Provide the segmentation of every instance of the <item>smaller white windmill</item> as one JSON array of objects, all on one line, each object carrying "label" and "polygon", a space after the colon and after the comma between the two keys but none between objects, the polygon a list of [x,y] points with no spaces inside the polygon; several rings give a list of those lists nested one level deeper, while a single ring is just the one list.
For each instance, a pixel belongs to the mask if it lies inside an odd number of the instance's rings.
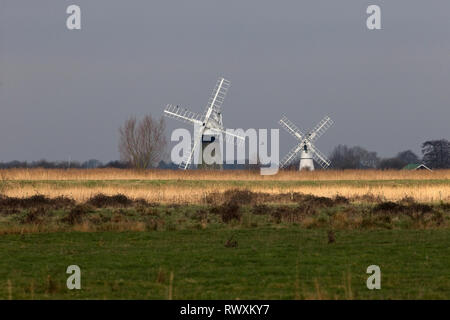
[{"label": "smaller white windmill", "polygon": [[330,165],[331,161],[318,150],[313,143],[322,135],[326,132],[326,131],[333,123],[330,117],[326,116],[319,122],[315,128],[310,131],[306,135],[301,132],[296,125],[291,122],[287,117],[283,116],[279,122],[281,126],[298,140],[298,144],[280,161],[280,168],[285,168],[296,159],[300,156],[299,170],[305,169],[314,170],[313,158],[322,167],[325,169]]},{"label": "smaller white windmill", "polygon": [[[185,156],[183,160],[179,165],[180,168],[186,170],[191,166],[193,157],[197,148],[201,145],[203,151],[208,145],[215,144],[215,150],[221,150],[220,143],[220,139],[223,133],[229,142],[234,142],[235,138],[238,143],[243,143],[246,139],[239,135],[228,132],[223,126],[222,115],[222,106],[227,92],[230,85],[229,81],[223,78],[219,78],[203,115],[192,112],[177,105],[167,105],[164,114],[169,117],[185,122],[193,124],[195,130],[190,153]],[[199,163],[204,163],[203,152],[200,152],[200,156]]]}]

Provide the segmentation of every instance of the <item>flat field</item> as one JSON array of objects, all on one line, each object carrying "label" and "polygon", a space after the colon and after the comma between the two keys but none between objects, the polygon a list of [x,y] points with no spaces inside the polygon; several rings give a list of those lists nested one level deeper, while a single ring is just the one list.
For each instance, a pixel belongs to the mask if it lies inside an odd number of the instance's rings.
[{"label": "flat field", "polygon": [[[333,299],[450,299],[450,171],[421,172],[399,171],[342,171],[282,172],[275,176],[261,177],[258,172],[242,171],[217,172],[207,171],[141,171],[102,170],[0,170],[0,299]],[[82,273],[82,290],[68,290],[66,286],[66,267],[74,264],[80,266]],[[366,268],[371,265],[381,266],[381,290],[368,290]]]}]

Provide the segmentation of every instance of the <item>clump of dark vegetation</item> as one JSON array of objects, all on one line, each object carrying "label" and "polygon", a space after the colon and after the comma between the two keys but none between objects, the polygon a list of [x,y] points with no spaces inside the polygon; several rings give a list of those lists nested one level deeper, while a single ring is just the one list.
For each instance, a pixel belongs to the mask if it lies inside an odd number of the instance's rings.
[{"label": "clump of dark vegetation", "polygon": [[294,202],[298,202],[302,200],[304,196],[304,194],[296,192],[290,192],[288,193],[273,194],[265,193],[255,193],[255,198],[258,203],[283,203]]},{"label": "clump of dark vegetation", "polygon": [[212,207],[210,210],[212,213],[220,215],[222,222],[227,223],[231,223],[233,220],[240,221],[242,217],[242,214],[241,209],[238,203],[234,202],[228,202],[221,205]]},{"label": "clump of dark vegetation", "polygon": [[271,212],[271,208],[268,206],[264,204],[255,204],[252,209],[252,213],[256,215],[263,215],[270,214]]},{"label": "clump of dark vegetation", "polygon": [[376,220],[390,227],[393,217],[398,216],[406,216],[410,218],[414,226],[418,227],[437,226],[442,226],[445,222],[445,217],[443,213],[436,208],[430,205],[415,202],[414,199],[409,198],[405,198],[397,203],[389,201],[380,203],[372,209],[371,213],[376,215],[375,221]]},{"label": "clump of dark vegetation", "polygon": [[212,192],[206,194],[203,200],[204,202],[205,203],[209,205],[215,205],[219,203],[223,202],[223,193],[216,192]]},{"label": "clump of dark vegetation", "polygon": [[406,196],[402,198],[399,202],[400,204],[407,205],[415,204],[416,202],[414,198],[409,196]]},{"label": "clump of dark vegetation", "polygon": [[386,201],[388,202],[382,202],[374,206],[374,207],[372,211],[374,213],[390,213],[394,214],[403,213],[406,211],[407,207],[403,204],[397,203],[390,201]]},{"label": "clump of dark vegetation", "polygon": [[159,213],[157,208],[153,206],[149,205],[145,205],[140,203],[136,205],[136,212],[140,214],[140,215],[149,216],[154,216],[159,217]]},{"label": "clump of dark vegetation", "polygon": [[404,204],[401,202],[397,203],[389,201],[383,202],[378,204],[373,208],[372,212],[375,213],[403,214],[408,215],[412,217],[417,214],[422,215],[427,213],[431,213],[434,211],[432,206],[425,204],[413,202],[409,202],[408,204]]},{"label": "clump of dark vegetation", "polygon": [[145,200],[145,199],[140,198],[135,200],[134,201],[134,205],[137,206],[154,207],[158,207],[159,205],[159,203],[150,202],[152,203],[150,203]]},{"label": "clump of dark vegetation", "polygon": [[360,196],[356,196],[352,198],[353,200],[358,201],[369,203],[378,203],[383,202],[383,199],[379,196],[368,193]]},{"label": "clump of dark vegetation", "polygon": [[149,231],[155,231],[159,230],[163,228],[165,224],[165,220],[159,217],[155,216],[148,216],[144,221],[146,230]]},{"label": "clump of dark vegetation", "polygon": [[327,207],[331,207],[335,205],[335,201],[333,199],[325,197],[321,197],[310,195],[305,195],[301,201],[300,202],[301,205],[307,206],[315,208]]},{"label": "clump of dark vegetation", "polygon": [[364,214],[360,226],[364,229],[380,228],[387,229],[392,229],[393,225],[392,224],[392,220],[393,216],[388,213],[375,214],[369,213],[365,215]]},{"label": "clump of dark vegetation", "polygon": [[97,194],[89,199],[86,203],[93,206],[98,208],[115,207],[127,207],[132,205],[133,201],[126,196],[122,194],[119,194],[111,196],[106,195],[102,194]]},{"label": "clump of dark vegetation", "polygon": [[280,206],[274,209],[271,213],[272,216],[277,223],[283,222],[297,223],[302,221],[305,217],[310,216],[315,216],[319,213],[321,209],[335,207],[335,206],[344,204],[345,205],[349,203],[348,199],[344,197],[337,197],[334,199],[323,197],[319,197],[311,195],[303,195],[301,200],[296,207],[286,206]]},{"label": "clump of dark vegetation", "polygon": [[[339,195],[334,198],[321,197],[295,192],[276,194],[272,194],[259,192],[255,192],[245,189],[244,190],[238,189],[231,189],[222,193],[218,192],[213,192],[206,195],[204,200],[208,204],[213,204],[236,203],[240,205],[254,205],[254,212],[258,209],[257,205],[261,205],[269,203],[303,203],[315,207],[330,207],[336,205],[345,205],[350,203],[349,199]],[[262,209],[263,207],[258,208]]]},{"label": "clump of dark vegetation", "polygon": [[126,196],[122,194],[118,194],[111,196],[106,195],[101,193],[92,197],[86,201],[86,204],[90,205],[97,208],[118,208],[133,207],[140,208],[141,211],[145,208],[155,208],[160,205],[157,203],[149,203],[144,199],[140,198],[135,200],[131,199]]},{"label": "clump of dark vegetation", "polygon": [[252,192],[248,190],[231,189],[233,190],[228,190],[224,192],[224,194],[225,202],[232,203],[240,205],[250,204],[255,198],[255,193]]},{"label": "clump of dark vegetation", "polygon": [[192,219],[198,221],[206,221],[208,217],[208,213],[207,211],[203,209],[199,209],[192,215]]},{"label": "clump of dark vegetation", "polygon": [[43,195],[34,195],[28,198],[24,198],[8,197],[0,194],[0,210],[3,212],[16,213],[24,209],[29,209],[33,208],[42,207],[49,209],[64,209],[72,206],[75,204],[75,200],[65,197],[49,198]]},{"label": "clump of dark vegetation", "polygon": [[210,193],[205,196],[205,202],[208,204],[233,203],[240,205],[245,205],[254,203],[258,194],[248,190],[244,189],[245,190],[237,189],[230,189],[232,190],[227,190],[223,193],[219,192],[214,192]]},{"label": "clump of dark vegetation", "polygon": [[343,196],[337,195],[334,199],[334,203],[337,205],[343,205],[350,204],[350,200],[347,198]]},{"label": "clump of dark vegetation", "polygon": [[289,223],[299,223],[303,221],[307,216],[313,216],[317,213],[315,209],[308,206],[299,205],[297,206],[289,206],[286,205],[274,207],[271,211],[271,217],[274,222],[278,224],[282,222]]},{"label": "clump of dark vegetation", "polygon": [[270,215],[275,223],[287,222],[290,223],[298,223],[308,216],[315,216],[323,209],[342,205],[346,206],[350,203],[347,198],[339,196],[333,199],[324,197],[319,197],[311,195],[303,195],[297,194],[296,199],[300,199],[296,206],[289,205],[273,206],[268,206],[264,204],[257,204],[253,206],[251,212],[256,215],[263,215],[267,214]]},{"label": "clump of dark vegetation", "polygon": [[82,223],[83,219],[84,216],[93,211],[93,209],[90,205],[84,204],[79,204],[74,207],[70,210],[68,214],[63,220],[63,221],[68,223],[71,225],[79,224]]},{"label": "clump of dark vegetation", "polygon": [[323,206],[306,202],[305,203],[301,202],[303,203],[299,203],[296,209],[297,212],[302,214],[306,216],[312,216],[317,214],[319,210],[323,208]]},{"label": "clump of dark vegetation", "polygon": [[297,215],[294,209],[294,208],[286,206],[280,206],[273,209],[270,214],[274,222],[278,224],[282,222],[282,221],[293,222],[294,219]]},{"label": "clump of dark vegetation", "polygon": [[44,219],[44,218],[48,213],[47,209],[43,207],[39,207],[35,208],[31,208],[27,214],[24,217],[21,222],[24,224],[34,224],[38,225],[43,223]]},{"label": "clump of dark vegetation", "polygon": [[441,202],[439,206],[443,211],[444,209],[444,212],[449,213],[450,213],[450,203],[447,203]]}]

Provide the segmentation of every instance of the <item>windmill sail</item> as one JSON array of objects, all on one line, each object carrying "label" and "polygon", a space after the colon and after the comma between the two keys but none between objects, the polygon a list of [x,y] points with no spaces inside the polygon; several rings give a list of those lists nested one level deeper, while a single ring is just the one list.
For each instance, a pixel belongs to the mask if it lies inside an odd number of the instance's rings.
[{"label": "windmill sail", "polygon": [[237,134],[232,133],[223,129],[212,128],[208,129],[213,132],[218,132],[216,133],[224,134],[225,138],[227,142],[234,143],[235,141],[239,144],[241,144],[245,142],[245,137],[242,136]]},{"label": "windmill sail", "polygon": [[283,116],[281,120],[279,122],[280,124],[285,130],[296,138],[300,140],[302,140],[304,136],[304,135],[296,125],[290,121],[287,117]]},{"label": "windmill sail", "polygon": [[202,124],[202,116],[196,113],[190,111],[177,105],[170,105],[169,103],[164,111],[164,114],[168,117],[176,119],[187,123]]},{"label": "windmill sail", "polygon": [[280,168],[285,168],[291,164],[294,160],[298,158],[302,149],[302,145],[300,144],[297,145],[289,151],[289,153],[281,160],[280,164]]},{"label": "windmill sail", "polygon": [[223,78],[219,78],[214,89],[212,94],[208,102],[208,107],[207,109],[211,108],[216,112],[220,113],[221,111],[222,105],[226,96],[228,90],[231,84],[231,82]]},{"label": "windmill sail", "polygon": [[184,170],[189,169],[192,163],[192,161],[197,149],[200,145],[202,140],[202,136],[204,131],[204,127],[200,127],[194,134],[194,135],[191,142],[191,149],[189,153],[184,157],[182,161],[179,165],[179,168]]},{"label": "windmill sail", "polygon": [[310,133],[308,139],[312,142],[316,141],[320,136],[321,136],[332,126],[333,122],[330,117],[326,116],[316,125],[316,126]]},{"label": "windmill sail", "polygon": [[325,156],[311,143],[310,145],[309,143],[309,147],[312,152],[313,157],[316,162],[318,162],[321,167],[325,169],[331,164],[331,161]]}]

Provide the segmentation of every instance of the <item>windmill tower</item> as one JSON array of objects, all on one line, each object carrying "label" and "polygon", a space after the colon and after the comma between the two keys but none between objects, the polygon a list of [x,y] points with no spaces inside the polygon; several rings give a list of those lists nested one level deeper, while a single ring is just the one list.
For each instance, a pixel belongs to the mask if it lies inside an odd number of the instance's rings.
[{"label": "windmill tower", "polygon": [[[222,168],[221,163],[215,163],[211,165],[206,164],[214,161],[214,159],[222,159],[220,152],[222,149],[221,142],[222,134],[225,134],[227,140],[232,141],[236,138],[238,142],[246,141],[244,137],[228,132],[224,129],[222,117],[222,106],[227,92],[230,86],[230,82],[223,78],[219,78],[211,96],[208,102],[207,108],[203,114],[198,114],[177,106],[171,105],[167,105],[164,114],[168,117],[189,123],[194,124],[194,135],[190,152],[183,160],[179,167],[185,170],[191,166],[193,158],[197,148],[201,145],[202,147],[199,154],[199,168],[214,168],[212,169]],[[211,154],[204,155],[204,149],[212,150]],[[217,152],[220,154],[215,154]]]},{"label": "windmill tower", "polygon": [[328,167],[331,163],[313,144],[320,136],[324,134],[329,127],[333,124],[333,121],[327,116],[322,119],[316,126],[315,128],[310,131],[306,135],[301,132],[296,125],[291,122],[287,117],[283,116],[279,123],[285,130],[297,139],[298,143],[282,160],[280,164],[280,168],[285,168],[296,159],[300,156],[299,170],[314,170],[314,160],[324,169]]}]

